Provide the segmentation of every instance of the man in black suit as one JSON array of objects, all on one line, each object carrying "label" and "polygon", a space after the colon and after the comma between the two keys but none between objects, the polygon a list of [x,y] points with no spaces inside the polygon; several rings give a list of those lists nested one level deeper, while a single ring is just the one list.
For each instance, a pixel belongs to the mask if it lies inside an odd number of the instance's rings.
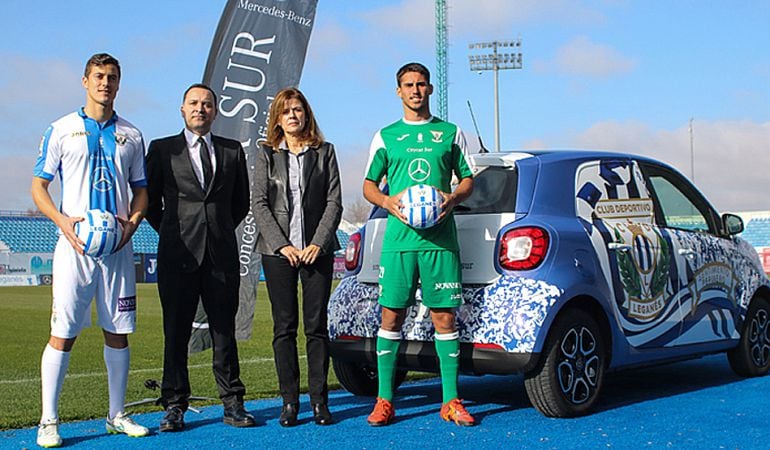
[{"label": "man in black suit", "polygon": [[195,84],[186,90],[181,109],[186,128],[178,135],[155,140],[150,143],[146,164],[149,198],[147,220],[159,234],[158,257],[158,288],[163,312],[164,342],[164,368],[161,397],[166,413],[160,424],[160,431],[181,431],[184,427],[184,416],[191,393],[187,367],[187,350],[199,297],[208,316],[213,346],[213,370],[224,409],[224,423],[238,427],[255,426],[255,420],[243,407],[244,386],[241,381],[235,334],[235,317],[238,307],[239,267],[235,229],[247,214],[249,207],[249,189],[244,152],[239,142],[210,134],[217,111],[216,94],[207,85]]}]

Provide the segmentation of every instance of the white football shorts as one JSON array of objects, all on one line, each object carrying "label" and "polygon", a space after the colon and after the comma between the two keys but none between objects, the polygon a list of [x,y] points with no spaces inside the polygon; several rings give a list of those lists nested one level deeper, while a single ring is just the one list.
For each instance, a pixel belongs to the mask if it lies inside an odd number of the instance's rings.
[{"label": "white football shorts", "polygon": [[90,309],[91,301],[95,300],[99,325],[108,332],[115,334],[129,334],[135,330],[136,316],[136,287],[132,243],[130,242],[117,253],[100,258],[95,258],[78,254],[64,236],[60,236],[55,249],[53,263],[53,302],[51,320],[51,335],[63,339],[75,338],[83,329],[91,325]]}]

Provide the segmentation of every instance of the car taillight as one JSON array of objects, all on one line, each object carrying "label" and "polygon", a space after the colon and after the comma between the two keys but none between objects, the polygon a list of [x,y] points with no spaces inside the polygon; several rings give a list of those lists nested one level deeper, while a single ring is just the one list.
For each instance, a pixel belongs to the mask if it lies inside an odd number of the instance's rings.
[{"label": "car taillight", "polygon": [[504,233],[500,242],[498,259],[501,267],[508,270],[530,270],[535,268],[544,260],[547,251],[549,238],[547,233],[544,229],[537,227],[522,227],[509,230]]},{"label": "car taillight", "polygon": [[361,235],[358,231],[350,236],[349,241],[346,248],[344,257],[345,261],[345,268],[348,270],[355,270],[357,266],[359,257],[360,245],[361,239]]}]

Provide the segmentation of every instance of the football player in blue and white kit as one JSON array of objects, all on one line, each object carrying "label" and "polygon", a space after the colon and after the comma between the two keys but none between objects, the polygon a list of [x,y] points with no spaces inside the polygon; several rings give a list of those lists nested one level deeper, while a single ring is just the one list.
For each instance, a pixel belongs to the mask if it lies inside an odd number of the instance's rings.
[{"label": "football player in blue and white kit", "polygon": [[[53,301],[50,338],[43,352],[41,366],[42,394],[42,414],[36,443],[43,447],[56,447],[63,443],[58,431],[58,399],[69,363],[71,349],[80,331],[89,324],[89,305],[94,298],[105,341],[103,353],[108,375],[109,409],[106,426],[108,432],[138,437],[150,433],[147,428],[137,424],[123,412],[129,367],[128,334],[135,330],[136,289],[131,238],[146,213],[148,202],[144,164],[144,142],[139,130],[116,113],[113,106],[119,87],[121,73],[119,63],[113,56],[102,53],[91,57],[86,64],[82,84],[86,92],[86,103],[84,107],[55,121],[44,133],[30,191],[36,206],[59,227],[59,238],[54,252],[53,273]],[[84,255],[83,245],[74,232],[75,225],[90,208],[110,211],[118,218],[123,230],[118,249],[112,254],[99,258]],[[56,207],[48,190],[57,173],[61,181],[61,206]]]}]

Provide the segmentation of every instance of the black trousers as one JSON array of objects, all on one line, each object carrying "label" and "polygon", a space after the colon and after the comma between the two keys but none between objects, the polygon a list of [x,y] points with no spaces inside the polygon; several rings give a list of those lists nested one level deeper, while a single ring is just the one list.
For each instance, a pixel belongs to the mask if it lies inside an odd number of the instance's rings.
[{"label": "black trousers", "polygon": [[213,350],[213,371],[221,400],[226,407],[242,402],[246,390],[240,379],[240,371],[235,333],[235,318],[238,307],[238,294],[240,279],[238,273],[226,273],[213,267],[206,255],[200,268],[192,272],[181,272],[162,264],[158,269],[158,287],[163,313],[164,341],[164,366],[161,390],[161,401],[164,406],[176,406],[186,411],[191,392],[187,365],[188,359],[188,346],[199,297],[207,314]]},{"label": "black trousers", "polygon": [[271,302],[273,322],[273,349],[280,390],[284,403],[298,403],[300,374],[297,347],[297,334],[299,318],[298,281],[302,282],[302,310],[307,356],[309,396],[312,404],[326,404],[328,400],[327,378],[329,365],[329,346],[327,308],[331,290],[334,254],[318,256],[314,264],[308,266],[302,265],[297,268],[291,267],[287,259],[270,255],[264,255],[262,260],[268,292]]}]

